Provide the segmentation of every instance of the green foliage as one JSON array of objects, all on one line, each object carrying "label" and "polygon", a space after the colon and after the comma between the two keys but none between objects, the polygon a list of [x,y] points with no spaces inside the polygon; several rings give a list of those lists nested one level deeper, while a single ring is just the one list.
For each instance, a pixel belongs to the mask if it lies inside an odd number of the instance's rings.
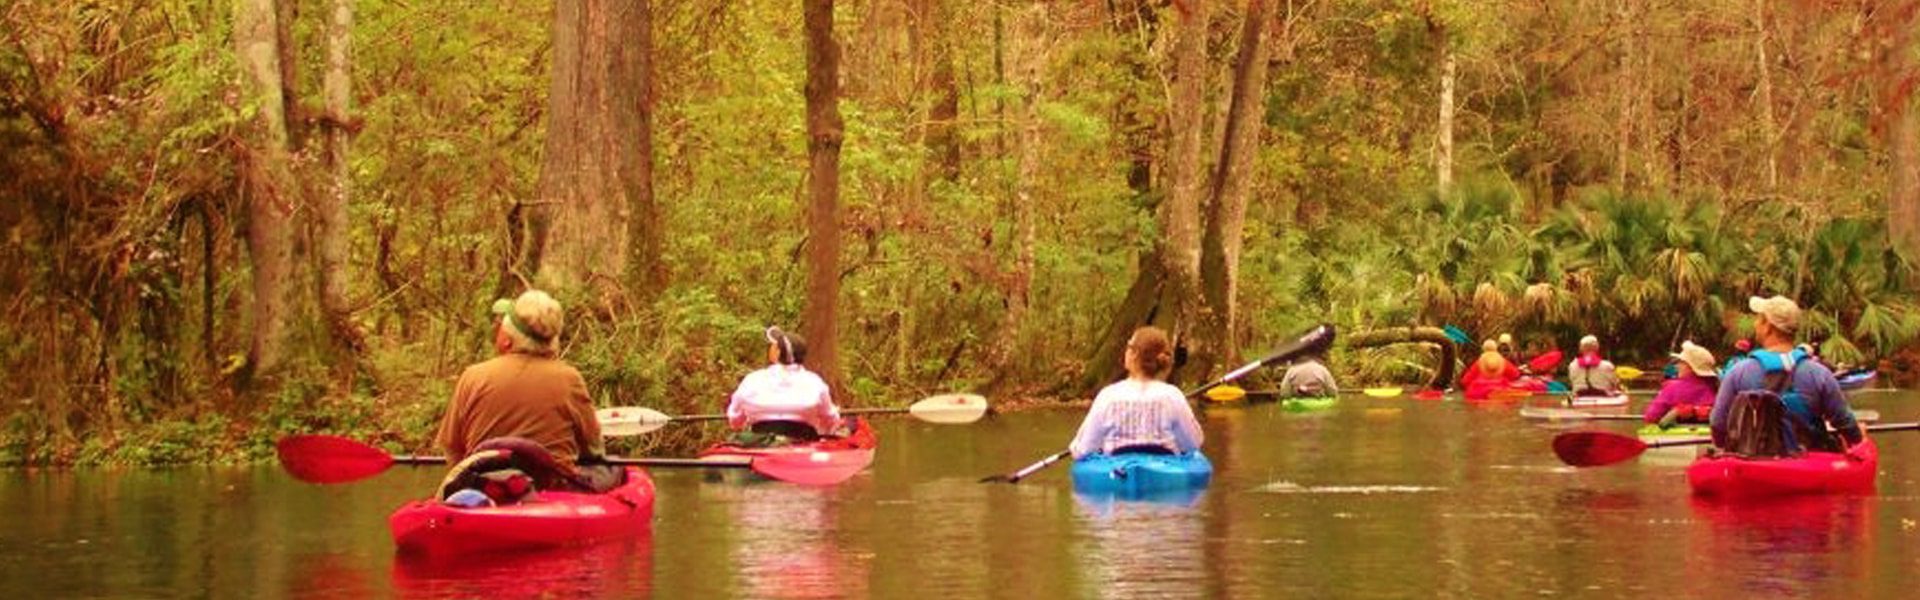
[{"label": "green foliage", "polygon": [[[1861,9],[1836,3],[1781,5],[1773,77],[1778,123],[1758,123],[1751,38],[1746,4],[1680,3],[1642,6],[1623,26],[1608,3],[1341,1],[1279,5],[1274,36],[1239,279],[1240,341],[1251,352],[1317,321],[1345,329],[1453,323],[1485,338],[1504,331],[1566,347],[1581,333],[1599,333],[1623,359],[1654,359],[1683,338],[1716,345],[1750,333],[1748,294],[1797,295],[1830,359],[1867,362],[1920,340],[1912,265],[1888,248],[1883,213],[1887,153],[1875,122],[1877,88],[1852,63]],[[356,363],[338,356],[313,318],[296,324],[294,365],[271,394],[244,388],[239,378],[250,326],[242,142],[250,104],[239,97],[228,4],[197,0],[9,3],[0,13],[0,131],[0,283],[7,287],[0,362],[17,373],[0,408],[0,462],[198,463],[263,457],[275,436],[326,430],[417,450],[431,437],[458,369],[488,354],[485,307],[503,285],[510,211],[540,204],[551,56],[550,5],[356,1],[348,289],[370,345]],[[841,330],[846,399],[871,406],[1003,380],[1016,395],[1051,395],[1076,377],[1137,273],[1136,259],[1161,241],[1155,210],[1165,195],[1165,49],[1172,6],[1151,2],[1152,21],[1122,3],[1045,3],[1044,40],[1010,40],[1005,4],[949,2],[942,19],[901,18],[894,3],[868,3],[839,11],[843,90]],[[654,191],[662,210],[667,286],[609,297],[559,289],[569,311],[568,358],[586,374],[597,402],[708,412],[764,357],[758,331],[773,323],[795,330],[804,301],[805,63],[797,10],[782,3],[655,2]],[[295,171],[305,187],[290,208],[304,219],[325,180],[317,133],[323,28],[310,1],[294,24]],[[1406,346],[1335,354],[1344,378],[1413,381],[1428,374],[1426,352]],[[1441,52],[1457,59],[1454,188],[1432,191]],[[1021,214],[1033,220],[1029,301],[1005,372],[988,372],[1015,288]],[[1237,12],[1223,11],[1210,47],[1208,155],[1216,146]],[[1039,83],[1032,91],[1003,77],[1019,47],[1045,52]],[[689,428],[615,449],[685,449],[708,433]],[[939,61],[950,67],[958,115],[936,123]],[[1028,92],[1037,112],[1038,147],[1021,148]],[[1022,181],[1021,151],[1037,152],[1041,168]],[[295,313],[314,314],[303,293]]]}]

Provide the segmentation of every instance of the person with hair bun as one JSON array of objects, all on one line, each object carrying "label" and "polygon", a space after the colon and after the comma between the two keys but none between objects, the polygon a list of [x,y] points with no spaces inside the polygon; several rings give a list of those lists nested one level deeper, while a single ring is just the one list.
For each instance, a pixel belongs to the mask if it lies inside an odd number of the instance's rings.
[{"label": "person with hair bun", "polygon": [[1182,454],[1198,450],[1204,440],[1204,435],[1184,394],[1178,389],[1162,380],[1172,363],[1172,346],[1166,333],[1156,327],[1142,327],[1134,332],[1127,345],[1123,363],[1129,376],[1125,379],[1107,386],[1099,392],[1069,448],[1075,459],[1094,453],[1113,454],[1136,452],[1167,454]]},{"label": "person with hair bun", "polygon": [[805,367],[806,347],[804,339],[770,326],[765,332],[769,366],[746,375],[731,396],[726,411],[729,427],[746,435],[736,437],[736,441],[756,445],[778,443],[778,439],[760,439],[769,437],[784,438],[790,441],[810,441],[833,434],[842,426],[839,410],[832,400],[829,386],[821,377]]}]

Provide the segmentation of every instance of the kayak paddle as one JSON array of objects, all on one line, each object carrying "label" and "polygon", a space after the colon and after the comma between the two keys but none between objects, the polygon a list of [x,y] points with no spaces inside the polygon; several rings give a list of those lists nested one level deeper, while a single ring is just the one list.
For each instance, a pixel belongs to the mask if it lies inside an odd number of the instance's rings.
[{"label": "kayak paddle", "polygon": [[[1247,363],[1216,380],[1186,393],[1186,398],[1192,398],[1229,384],[1264,366],[1294,358],[1310,351],[1322,350],[1331,345],[1335,337],[1335,330],[1331,325],[1323,324],[1310,329],[1288,345],[1263,358]],[[1002,482],[1013,484],[1071,455],[1070,449],[1048,455],[1036,462],[1010,474],[986,476],[980,479],[980,483]]]},{"label": "kayak paddle", "polygon": [[[1238,386],[1232,385],[1224,385],[1208,391],[1203,396],[1210,401],[1220,403],[1228,403],[1240,401],[1251,395],[1248,391]],[[1265,393],[1269,395],[1278,395],[1277,391]]]},{"label": "kayak paddle", "polygon": [[[1555,421],[1588,420],[1613,421],[1643,421],[1643,416],[1628,414],[1597,414],[1579,410],[1559,408],[1528,407],[1520,409],[1520,415],[1525,418]],[[1876,410],[1857,410],[1853,412],[1855,419],[1866,423],[1877,422],[1881,416]]]},{"label": "kayak paddle", "polygon": [[[1252,397],[1281,397],[1284,393],[1280,390],[1246,390],[1235,385],[1223,385],[1208,391],[1202,396],[1215,403],[1228,403],[1235,402]],[[1369,396],[1378,397],[1397,397],[1403,393],[1402,388],[1367,388],[1363,390],[1341,390],[1339,394],[1357,394],[1364,393]]]},{"label": "kayak paddle", "polygon": [[1645,374],[1641,369],[1629,366],[1620,366],[1616,368],[1616,373],[1619,378],[1625,380],[1631,380],[1638,379]]},{"label": "kayak paddle", "polygon": [[[1713,440],[1709,437],[1684,438],[1649,442],[1642,441],[1638,437],[1603,431],[1578,431],[1560,434],[1552,442],[1554,453],[1566,464],[1578,467],[1593,467],[1610,465],[1634,458],[1652,448],[1710,444]],[[1920,430],[1920,422],[1863,426],[1867,432],[1913,431]]]},{"label": "kayak paddle", "polygon": [[[347,438],[327,435],[296,435],[283,438],[276,443],[277,454],[283,468],[297,479],[310,483],[327,484],[352,482],[379,474],[395,464],[418,465],[444,465],[448,461],[442,456],[394,455],[371,445]],[[719,468],[751,468],[753,461],[732,458],[720,459],[636,458],[605,457],[604,463],[625,466]]]},{"label": "kayak paddle", "polygon": [[1553,350],[1535,357],[1527,362],[1528,370],[1534,373],[1551,373],[1556,370],[1563,356],[1562,352],[1558,350]]},{"label": "kayak paddle", "polygon": [[[984,416],[988,408],[988,402],[984,397],[973,394],[942,394],[923,399],[905,408],[856,408],[839,411],[843,415],[906,414],[923,421],[941,424],[963,424],[975,422]],[[671,423],[677,422],[726,420],[725,414],[668,415],[646,407],[613,407],[595,411],[604,436],[615,437],[638,435],[653,432]]]}]

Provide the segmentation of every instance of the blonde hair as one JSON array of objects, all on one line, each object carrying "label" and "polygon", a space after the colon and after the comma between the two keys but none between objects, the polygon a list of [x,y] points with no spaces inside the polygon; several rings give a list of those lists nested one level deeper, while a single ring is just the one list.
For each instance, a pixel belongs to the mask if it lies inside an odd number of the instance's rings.
[{"label": "blonde hair", "polygon": [[[564,312],[558,301],[544,291],[528,290],[514,300],[511,309],[501,316],[500,328],[509,338],[512,352],[543,356],[553,356],[557,354],[560,338],[564,325]],[[544,334],[544,340],[534,338],[534,334]]]}]

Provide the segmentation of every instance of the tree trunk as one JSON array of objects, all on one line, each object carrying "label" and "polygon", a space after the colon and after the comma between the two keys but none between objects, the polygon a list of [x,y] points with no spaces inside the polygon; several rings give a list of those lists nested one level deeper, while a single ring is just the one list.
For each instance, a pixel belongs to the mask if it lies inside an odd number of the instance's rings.
[{"label": "tree trunk", "polygon": [[[1159,123],[1144,117],[1149,114],[1142,91],[1150,85],[1157,87],[1146,59],[1157,30],[1156,12],[1152,2],[1135,0],[1125,5],[1111,4],[1111,25],[1116,36],[1128,42],[1127,68],[1132,78],[1122,91],[1114,119],[1129,156],[1127,184],[1141,210],[1158,211],[1160,199],[1155,193],[1154,168],[1154,145],[1159,136]],[[1090,393],[1124,375],[1120,359],[1135,327],[1156,322],[1163,293],[1164,262],[1160,256],[1161,243],[1157,241],[1137,257],[1135,279],[1106,329],[1088,354],[1085,370],[1079,384],[1080,391]]]},{"label": "tree trunk", "polygon": [[540,179],[540,201],[533,207],[522,273],[545,287],[585,288],[601,294],[630,284],[643,301],[662,275],[659,259],[658,213],[652,198],[650,139],[647,114],[649,22],[648,3],[611,0],[557,0],[555,11],[552,77],[549,98],[549,124]]},{"label": "tree trunk", "polygon": [[[1167,111],[1170,133],[1167,154],[1168,197],[1161,209],[1160,219],[1164,245],[1162,258],[1166,271],[1166,290],[1175,302],[1171,334],[1177,343],[1210,355],[1210,349],[1199,348],[1214,342],[1191,335],[1190,331],[1208,305],[1199,293],[1200,246],[1201,238],[1199,210],[1206,183],[1201,167],[1201,138],[1205,109],[1204,86],[1207,78],[1206,41],[1210,7],[1206,0],[1189,0],[1173,4],[1177,23],[1172,51],[1173,68]],[[1207,365],[1201,365],[1200,372],[1205,373]]]},{"label": "tree trunk", "polygon": [[620,184],[626,199],[625,209],[628,214],[626,291],[639,305],[649,304],[666,285],[668,278],[662,255],[662,245],[665,235],[661,212],[654,194],[653,138],[652,134],[654,62],[651,1],[631,2],[629,16],[617,20],[618,36],[613,42],[618,48],[614,68],[616,76],[632,76],[633,85],[616,85],[612,94],[618,131],[627,132],[618,146],[618,164],[622,166]]},{"label": "tree trunk", "polygon": [[1453,182],[1454,131],[1456,58],[1445,25],[1434,28],[1440,49],[1440,89],[1435,162],[1436,178],[1436,192],[1443,198],[1450,194]]},{"label": "tree trunk", "polygon": [[1758,108],[1762,139],[1764,193],[1771,198],[1779,190],[1778,145],[1772,88],[1771,63],[1768,55],[1769,29],[1766,11],[1767,4],[1772,0],[1754,0],[1752,6],[1756,35],[1755,39],[1757,88],[1755,97]]},{"label": "tree trunk", "polygon": [[317,242],[319,298],[324,319],[338,348],[355,362],[364,350],[364,335],[352,319],[352,312],[347,290],[347,267],[351,229],[348,220],[348,208],[351,197],[351,173],[348,161],[349,132],[347,127],[350,102],[351,33],[353,17],[352,0],[332,0],[327,33],[327,57],[323,88],[326,117],[326,159],[332,182],[329,192],[314,210]]},{"label": "tree trunk", "polygon": [[952,182],[958,178],[961,162],[961,148],[957,124],[959,113],[959,89],[956,82],[953,35],[954,19],[951,0],[920,0],[918,20],[922,25],[926,55],[930,62],[929,91],[934,100],[929,112],[926,144],[938,168],[936,172],[941,180]]},{"label": "tree trunk", "polygon": [[1887,215],[1889,234],[1894,246],[1909,260],[1920,260],[1920,107],[1916,107],[1915,81],[1920,79],[1920,59],[1915,58],[1920,49],[1920,37],[1913,34],[1919,8],[1909,3],[1903,18],[1898,18],[1889,30],[1892,35],[1883,57],[1887,69],[1883,75],[1889,93],[1885,100],[1888,119],[1889,149],[1891,168]]},{"label": "tree trunk", "polygon": [[1632,85],[1633,37],[1626,32],[1630,30],[1633,17],[1629,0],[1615,0],[1615,19],[1620,48],[1615,64],[1616,76],[1616,87],[1614,91],[1616,103],[1615,128],[1615,186],[1622,194],[1627,190],[1632,138],[1634,85]]},{"label": "tree trunk", "polygon": [[1199,328],[1194,337],[1192,360],[1193,372],[1208,374],[1218,362],[1238,363],[1237,316],[1238,263],[1242,252],[1244,222],[1252,181],[1252,166],[1258,150],[1264,115],[1267,56],[1265,35],[1269,14],[1265,0],[1248,0],[1239,48],[1233,69],[1234,81],[1220,154],[1213,176],[1202,245],[1201,279],[1205,306],[1200,313]]},{"label": "tree trunk", "polygon": [[840,49],[833,33],[834,0],[803,0],[807,76],[805,85],[806,119],[809,155],[806,270],[808,274],[806,300],[802,315],[802,332],[809,345],[809,366],[838,388],[841,377],[837,354],[837,307],[840,288],[839,261],[842,244],[838,202],[840,153],[844,135],[838,100]]},{"label": "tree trunk", "polygon": [[246,379],[271,378],[281,368],[285,352],[285,323],[288,316],[288,291],[292,276],[293,209],[298,189],[289,170],[288,143],[278,31],[278,8],[274,0],[243,0],[235,4],[234,40],[242,72],[242,92],[257,112],[249,125],[241,162],[248,212],[247,244],[252,263],[252,327]]},{"label": "tree trunk", "polygon": [[993,391],[1010,376],[1012,358],[1021,338],[1020,331],[1029,307],[1034,255],[1035,225],[1032,213],[1034,193],[1039,175],[1041,143],[1039,105],[1044,72],[1048,59],[1047,36],[1047,4],[1037,2],[1016,10],[1012,30],[1010,82],[1020,99],[1019,111],[1014,123],[1016,130],[1017,163],[1014,196],[1010,205],[1014,227],[1015,243],[1013,264],[1006,276],[1004,288],[1006,310],[994,344],[989,349],[987,364],[994,382],[988,389]]}]

